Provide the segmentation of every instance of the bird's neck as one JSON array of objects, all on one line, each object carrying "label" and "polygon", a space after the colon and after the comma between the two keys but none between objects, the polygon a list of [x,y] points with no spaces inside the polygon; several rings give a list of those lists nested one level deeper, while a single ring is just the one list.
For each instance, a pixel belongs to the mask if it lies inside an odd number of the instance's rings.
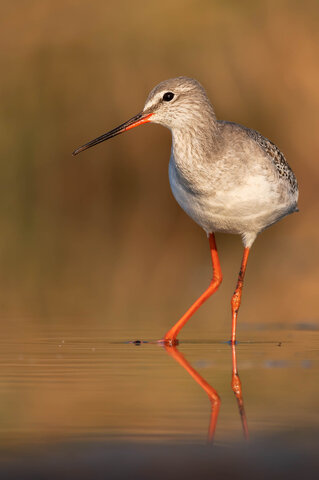
[{"label": "bird's neck", "polygon": [[180,128],[172,128],[172,151],[176,165],[181,172],[194,168],[194,164],[196,165],[202,166],[211,161],[212,158],[219,147],[219,130],[218,123],[214,114],[210,114],[209,118],[201,118],[200,121],[195,121]]}]

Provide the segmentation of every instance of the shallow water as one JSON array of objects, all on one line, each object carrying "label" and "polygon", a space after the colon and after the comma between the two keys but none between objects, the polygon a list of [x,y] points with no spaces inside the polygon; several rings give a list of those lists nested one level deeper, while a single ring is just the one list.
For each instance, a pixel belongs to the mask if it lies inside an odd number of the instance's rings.
[{"label": "shallow water", "polygon": [[[220,337],[183,342],[175,349],[165,348],[153,339],[141,339],[141,344],[131,343],[137,338],[129,338],[122,332],[74,328],[60,326],[48,336],[20,335],[12,329],[2,336],[0,355],[0,392],[1,412],[0,443],[5,456],[26,449],[67,442],[149,443],[206,445],[209,427],[211,436],[215,428],[214,444],[218,446],[242,444],[249,432],[250,442],[276,435],[292,436],[297,432],[318,431],[319,423],[319,332],[314,325],[300,323],[287,330],[278,325],[269,328],[259,324],[254,330],[242,328],[238,345],[233,349]],[[237,382],[237,398],[232,390],[232,377],[236,359],[242,390]],[[205,390],[210,389],[210,399]]]}]

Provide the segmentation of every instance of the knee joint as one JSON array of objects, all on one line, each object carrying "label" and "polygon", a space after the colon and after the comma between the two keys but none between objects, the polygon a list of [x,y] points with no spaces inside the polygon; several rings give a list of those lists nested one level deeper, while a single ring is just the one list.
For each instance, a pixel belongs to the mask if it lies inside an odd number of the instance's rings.
[{"label": "knee joint", "polygon": [[222,282],[223,278],[222,274],[221,273],[218,275],[213,275],[213,277],[211,281],[211,285],[214,284],[218,287]]},{"label": "knee joint", "polygon": [[240,306],[241,300],[241,296],[239,291],[237,290],[236,290],[233,295],[231,301],[232,310],[236,312],[237,313]]}]

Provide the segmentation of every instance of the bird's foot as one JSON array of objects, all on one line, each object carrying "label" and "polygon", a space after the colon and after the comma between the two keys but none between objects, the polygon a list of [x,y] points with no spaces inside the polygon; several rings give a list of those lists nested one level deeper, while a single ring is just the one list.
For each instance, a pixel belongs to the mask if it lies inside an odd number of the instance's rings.
[{"label": "bird's foot", "polygon": [[230,346],[237,345],[238,344],[237,340],[230,340],[225,343],[229,344]]},{"label": "bird's foot", "polygon": [[163,339],[159,340],[158,339],[158,343],[164,346],[170,346],[168,347],[177,346],[179,344],[179,340],[176,338],[170,338],[164,337]]}]

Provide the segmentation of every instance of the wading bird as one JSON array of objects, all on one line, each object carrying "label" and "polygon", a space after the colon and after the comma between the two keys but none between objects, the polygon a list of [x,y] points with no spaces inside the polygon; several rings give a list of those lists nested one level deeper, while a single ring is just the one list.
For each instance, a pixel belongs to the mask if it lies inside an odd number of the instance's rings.
[{"label": "wading bird", "polygon": [[222,274],[217,251],[214,233],[221,232],[241,235],[244,247],[244,251],[236,288],[231,300],[232,316],[231,344],[236,343],[236,328],[245,272],[250,248],[259,233],[285,216],[297,211],[298,185],[294,174],[279,149],[273,143],[256,131],[232,122],[217,120],[212,106],[204,89],[198,81],[184,76],[161,82],[151,91],[141,112],[123,124],[72,152],[75,155],[97,144],[135,127],[150,122],[160,124],[170,129],[172,134],[172,146],[169,164],[169,180],[174,197],[182,208],[208,234],[213,270],[213,278],[208,288],[166,334],[163,340],[168,345],[176,345],[178,333],[193,314],[218,288],[222,280]]}]

